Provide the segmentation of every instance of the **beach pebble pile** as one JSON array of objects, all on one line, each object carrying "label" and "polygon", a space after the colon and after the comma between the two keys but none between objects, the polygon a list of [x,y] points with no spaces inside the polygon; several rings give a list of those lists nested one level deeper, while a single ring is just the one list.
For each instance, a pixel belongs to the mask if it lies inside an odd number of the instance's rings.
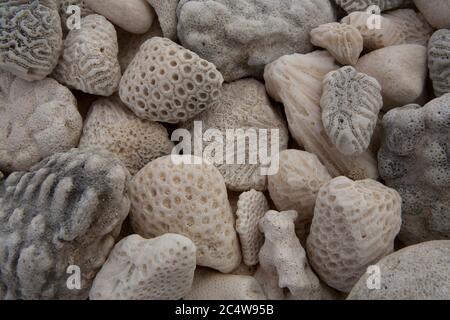
[{"label": "beach pebble pile", "polygon": [[[207,300],[450,299],[450,1],[418,0],[3,0],[0,4],[0,299],[157,300]],[[238,145],[229,145],[229,131],[237,132]],[[262,150],[262,140],[271,148]]]}]

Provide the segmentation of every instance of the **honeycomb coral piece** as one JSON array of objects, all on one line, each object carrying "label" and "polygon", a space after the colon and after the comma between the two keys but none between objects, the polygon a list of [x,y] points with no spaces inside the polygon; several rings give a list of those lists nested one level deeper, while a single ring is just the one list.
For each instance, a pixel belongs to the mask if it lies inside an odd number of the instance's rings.
[{"label": "honeycomb coral piece", "polygon": [[125,72],[120,83],[120,96],[123,102],[140,118],[163,122],[174,123],[187,120],[216,104],[220,96],[223,78],[214,65],[202,59],[194,53],[165,38],[153,37],[145,42]]},{"label": "honeycomb coral piece", "polygon": [[92,14],[81,19],[81,28],[72,30],[68,34],[64,42],[64,51],[53,74],[55,79],[71,88],[80,90],[86,93],[103,96],[111,96],[117,89],[120,81],[121,73],[118,58],[118,50],[117,35],[113,25],[102,16],[96,14]]},{"label": "honeycomb coral piece", "polygon": [[98,147],[106,149],[117,156],[125,165],[132,175],[136,173],[151,161],[161,156],[169,154],[173,148],[173,144],[169,139],[167,130],[161,124],[147,120],[143,120],[137,117],[122,103],[118,97],[100,99],[93,103],[87,116],[80,142],[79,147]]},{"label": "honeycomb coral piece", "polygon": [[[262,174],[261,168],[268,168],[261,157],[261,153],[265,151],[269,162],[271,156],[287,148],[289,134],[283,119],[273,106],[262,83],[254,79],[244,79],[224,84],[221,97],[216,105],[189,121],[183,124],[183,128],[190,130],[191,136],[195,137],[195,125],[200,121],[204,132],[211,129],[222,134],[222,140],[213,138],[209,141],[203,141],[203,155],[207,157],[205,150],[211,148],[223,150],[223,157],[216,161],[211,160],[223,175],[228,189],[235,191],[246,191],[253,189],[263,191],[267,188],[267,175]],[[252,134],[256,135],[257,143],[252,144],[248,143]],[[230,147],[227,136],[233,138],[236,148]],[[264,135],[267,139],[267,150],[263,150],[262,143]],[[243,163],[239,165],[238,158],[246,153]],[[245,149],[239,146],[242,137],[244,141],[241,146],[245,143]],[[233,135],[229,135],[226,131],[232,131]],[[233,159],[232,163],[226,159]],[[267,135],[263,134],[266,129]]]},{"label": "honeycomb coral piece", "polygon": [[196,268],[194,280],[191,291],[184,297],[184,300],[267,300],[261,287],[254,277],[246,275],[240,275],[224,274],[205,268]]},{"label": "honeycomb coral piece", "polygon": [[363,39],[358,29],[351,25],[338,23],[330,23],[319,26],[311,31],[311,42],[316,46],[322,47],[328,50],[335,59],[340,63],[344,65],[354,65],[356,64],[363,49]]},{"label": "honeycomb coral piece", "polygon": [[326,132],[331,141],[342,154],[350,156],[361,155],[369,146],[378,119],[378,115],[383,105],[383,101],[381,93],[382,88],[376,79],[362,73],[358,73],[352,66],[347,66],[328,73],[323,80],[323,91],[320,103],[322,110],[322,121]]},{"label": "honeycomb coral piece", "polygon": [[10,72],[23,79],[29,81],[41,80],[51,73],[57,64],[63,45],[61,23],[58,11],[58,0],[3,0],[0,4],[0,69]]},{"label": "honeycomb coral piece", "polygon": [[191,240],[181,235],[168,233],[154,239],[145,239],[137,235],[131,235],[125,238],[115,245],[107,260],[98,273],[94,281],[89,295],[91,300],[175,300],[180,299],[191,290],[196,264],[196,249]]},{"label": "honeycomb coral piece", "polygon": [[297,213],[293,210],[283,212],[279,212],[271,210],[266,213],[264,217],[260,220],[259,227],[264,234],[265,238],[264,244],[259,254],[260,266],[255,275],[255,277],[261,285],[268,299],[274,300],[287,299],[301,300],[320,299],[321,295],[321,287],[318,279],[309,266],[307,260],[305,251],[302,247],[295,233],[294,223],[297,218]]},{"label": "honeycomb coral piece", "polygon": [[334,1],[348,13],[355,11],[364,11],[370,7],[375,5],[379,7],[381,11],[389,10],[400,7],[410,4],[411,0],[336,0]]},{"label": "honeycomb coral piece", "polygon": [[428,47],[428,64],[430,72],[430,78],[432,78],[435,95],[438,97],[450,92],[450,29],[443,29],[435,32],[431,38]]},{"label": "honeycomb coral piece", "polygon": [[263,193],[253,189],[249,191],[242,193],[239,197],[236,214],[237,215],[236,226],[236,230],[239,235],[242,251],[243,260],[245,264],[250,266],[258,264],[258,254],[261,247],[263,245],[264,239],[258,228],[259,221],[269,209],[268,203]]},{"label": "honeycomb coral piece", "polygon": [[319,160],[316,155],[303,151],[291,149],[280,152],[279,157],[279,170],[277,174],[268,177],[268,188],[272,199],[277,209],[281,211],[294,210],[298,213],[298,218],[296,221],[296,232],[301,240],[307,235],[312,218],[317,194],[321,186],[332,179],[327,170]]},{"label": "honeycomb coral piece", "polygon": [[382,145],[378,155],[380,173],[387,185],[397,190],[402,198],[402,218],[403,222],[399,237],[406,245],[432,240],[450,239],[450,195],[448,191],[450,186],[450,93],[433,100],[423,107],[416,105],[409,105],[391,110],[384,116],[382,124],[385,132]]},{"label": "honeycomb coral piece", "polygon": [[[128,213],[130,206],[127,191],[129,180],[129,173],[118,160],[106,151],[72,149],[66,153],[59,153],[45,159],[35,166],[28,172],[14,172],[0,184],[0,262],[0,299],[86,299],[94,277],[106,259],[120,231],[121,226]],[[81,288],[74,290],[72,279],[74,266],[78,266],[81,273]]]},{"label": "honeycomb coral piece", "polygon": [[168,38],[174,41],[178,40],[177,39],[177,8],[179,0],[147,0],[148,3],[153,7],[157,14],[160,22],[162,31],[165,38]]},{"label": "honeycomb coral piece", "polygon": [[370,179],[354,181],[342,176],[333,179],[320,189],[316,202],[310,233],[307,240],[307,250],[310,263],[320,278],[330,286],[344,292],[349,292],[353,286],[366,271],[367,267],[375,263],[383,257],[393,252],[394,246],[394,240],[400,229],[401,221],[401,198],[396,191]]},{"label": "honeycomb coral piece", "polygon": [[88,6],[86,2],[86,0],[58,0],[60,1],[59,8],[59,12],[61,19],[62,28],[64,32],[65,32],[69,31],[68,24],[69,23],[70,24],[71,23],[70,18],[72,16],[78,12],[70,11],[69,8],[71,6],[77,6],[80,10],[80,17],[83,18],[89,15],[95,13]]},{"label": "honeycomb coral piece", "polygon": [[315,154],[328,170],[331,176],[345,175],[355,179],[371,178],[376,179],[378,175],[375,157],[370,151],[366,151],[361,155],[354,158],[340,154],[329,139],[322,124],[320,102],[322,91],[322,83],[326,74],[339,68],[332,57],[327,51],[316,51],[306,55],[296,54],[284,56],[266,66],[264,77],[266,81],[266,89],[270,96],[284,105],[290,132],[297,143],[307,151]]},{"label": "honeycomb coral piece", "polygon": [[51,79],[47,78],[43,80],[32,82],[25,81],[7,72],[0,71],[0,169],[7,172],[26,170],[44,158],[58,152],[66,151],[77,146],[82,128],[82,119],[77,109],[77,103],[70,90]]},{"label": "honeycomb coral piece", "polygon": [[[146,238],[155,237],[168,232],[181,234],[191,239],[197,247],[197,264],[213,268],[225,273],[233,271],[241,263],[241,255],[237,235],[234,229],[234,217],[227,196],[227,192],[223,178],[218,170],[212,165],[197,157],[185,156],[180,158],[183,162],[174,161],[174,157],[169,155],[157,159],[151,162],[136,174],[131,185],[131,222],[135,232]],[[183,163],[189,160],[190,164]]]}]

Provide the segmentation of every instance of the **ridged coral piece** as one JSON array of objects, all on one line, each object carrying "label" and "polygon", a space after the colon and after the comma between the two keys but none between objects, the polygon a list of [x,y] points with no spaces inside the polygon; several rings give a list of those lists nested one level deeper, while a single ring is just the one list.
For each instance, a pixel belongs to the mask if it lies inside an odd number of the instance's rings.
[{"label": "ridged coral piece", "polygon": [[177,7],[180,0],[146,0],[154,9],[158,16],[161,27],[164,37],[176,41],[177,39]]},{"label": "ridged coral piece", "polygon": [[168,233],[154,239],[145,239],[137,235],[131,235],[123,239],[115,245],[108,258],[96,276],[89,296],[91,300],[175,300],[183,298],[191,289],[196,265],[196,248],[190,239],[180,235]]},{"label": "ridged coral piece", "polygon": [[215,105],[220,97],[220,91],[222,86],[223,78],[214,65],[202,59],[196,54],[178,45],[169,39],[157,37],[153,37],[145,42],[125,72],[120,83],[120,96],[123,102],[140,118],[171,123],[176,123],[187,120]]},{"label": "ridged coral piece", "polygon": [[379,7],[381,11],[389,10],[407,5],[412,1],[410,0],[334,0],[338,5],[342,7],[345,11],[349,13],[355,11],[364,11],[370,7],[375,5]]},{"label": "ridged coral piece", "polygon": [[367,266],[374,264],[381,258],[393,252],[394,246],[394,240],[400,229],[401,221],[401,198],[397,192],[373,180],[367,179],[354,182],[346,177],[336,177],[320,189],[316,202],[313,220],[307,242],[307,250],[310,263],[321,279],[332,287],[344,292],[349,292],[353,286],[366,271]]},{"label": "ridged coral piece", "polygon": [[326,132],[331,141],[342,154],[349,156],[354,156],[361,155],[369,146],[378,118],[378,114],[382,107],[383,103],[381,92],[381,87],[377,80],[367,75],[357,72],[352,66],[347,66],[328,73],[325,77],[323,83],[323,91],[320,103],[322,110],[322,121]]},{"label": "ridged coral piece", "polygon": [[443,29],[435,32],[431,38],[428,47],[428,64],[430,72],[430,78],[432,78],[435,95],[438,97],[450,92],[450,29]]},{"label": "ridged coral piece", "polygon": [[[0,299],[86,299],[94,277],[106,259],[120,231],[121,226],[129,211],[130,203],[127,193],[129,174],[119,161],[106,151],[85,150],[74,149],[66,153],[59,153],[45,159],[27,172],[15,172],[0,184],[0,262]],[[67,272],[72,265],[81,268],[81,288],[75,290],[68,285],[71,274]]]},{"label": "ridged coral piece", "polygon": [[121,75],[118,59],[118,52],[117,35],[113,25],[102,16],[96,14],[92,14],[81,19],[81,28],[70,31],[64,42],[64,50],[59,62],[53,74],[55,79],[71,88],[77,89],[90,94],[105,96],[110,96],[117,90]]},{"label": "ridged coral piece", "polygon": [[0,4],[0,69],[10,72],[23,79],[29,81],[42,80],[53,71],[56,65],[63,46],[62,37],[61,21],[58,12],[58,6],[59,2],[56,0],[3,0]]}]

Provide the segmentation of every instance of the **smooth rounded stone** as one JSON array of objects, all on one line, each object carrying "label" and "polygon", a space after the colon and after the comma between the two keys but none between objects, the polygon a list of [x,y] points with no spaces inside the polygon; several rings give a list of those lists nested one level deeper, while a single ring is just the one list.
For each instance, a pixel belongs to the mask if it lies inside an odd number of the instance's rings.
[{"label": "smooth rounded stone", "polygon": [[[78,12],[77,11],[69,10],[69,6],[75,6],[79,8],[80,17],[82,18],[94,13],[94,11],[89,8],[86,0],[59,0],[60,4],[59,5],[59,14],[61,18],[61,23],[63,32],[69,32],[69,26],[67,25],[71,23],[71,17],[75,18]],[[76,26],[70,26],[71,29]]]},{"label": "smooth rounded stone", "polygon": [[102,148],[107,150],[116,155],[133,175],[143,168],[146,164],[155,159],[165,155],[170,154],[174,146],[170,140],[166,128],[160,124],[149,120],[143,120],[137,117],[122,103],[118,97],[98,99],[92,105],[86,118],[80,142],[79,147],[87,147]]},{"label": "smooth rounded stone", "polygon": [[450,1],[441,1],[437,0],[433,1],[427,0],[413,0],[415,5],[433,27],[437,29],[447,28],[448,30],[450,27]]},{"label": "smooth rounded stone", "polygon": [[155,18],[155,13],[151,6],[144,0],[84,0],[90,9],[103,16],[116,25],[131,33],[138,34],[143,34],[149,30]]},{"label": "smooth rounded stone", "polygon": [[370,179],[354,181],[342,176],[333,179],[320,189],[316,202],[310,233],[307,240],[307,250],[310,263],[320,278],[330,286],[344,292],[349,292],[353,286],[366,271],[367,267],[375,263],[381,258],[393,252],[395,238],[400,230],[401,220],[401,199],[398,192]]},{"label": "smooth rounded stone", "polygon": [[298,214],[296,222],[296,233],[301,241],[306,240],[313,214],[317,193],[321,186],[332,179],[327,170],[319,160],[316,155],[305,151],[290,149],[279,152],[279,169],[277,174],[268,177],[268,189],[272,200],[279,211],[295,210]]},{"label": "smooth rounded stone", "polygon": [[315,154],[328,170],[331,176],[344,175],[354,179],[377,178],[378,174],[375,156],[369,151],[364,152],[360,157],[350,157],[339,153],[329,139],[322,124],[320,102],[323,80],[326,74],[339,68],[332,56],[327,51],[316,51],[309,54],[295,54],[282,57],[266,66],[264,77],[267,91],[272,98],[284,104],[290,132],[297,143],[307,151]]},{"label": "smooth rounded stone", "polygon": [[[168,232],[181,234],[191,239],[197,247],[197,265],[210,267],[225,273],[233,271],[241,263],[241,255],[237,235],[234,229],[234,217],[227,196],[227,192],[223,178],[218,170],[212,165],[197,157],[189,156],[182,156],[177,159],[188,163],[174,161],[175,157],[168,155],[152,161],[136,174],[132,181],[130,190],[131,198],[131,223],[135,232],[144,237],[151,238]],[[194,164],[195,161],[202,164]]]},{"label": "smooth rounded stone", "polygon": [[236,216],[237,216],[235,228],[239,236],[242,251],[243,261],[245,264],[250,266],[258,264],[259,260],[258,255],[261,248],[264,242],[264,237],[259,230],[259,221],[269,209],[268,203],[263,193],[253,189],[247,192],[243,192],[238,198]]},{"label": "smooth rounded stone", "polygon": [[[262,174],[262,169],[268,169],[260,155],[264,150],[253,144],[246,144],[244,164],[237,164],[237,157],[243,154],[243,147],[238,150],[238,139],[242,138],[238,131],[234,131],[234,140],[236,148],[232,150],[227,143],[227,130],[238,130],[250,136],[252,131],[257,135],[258,143],[261,142],[259,129],[267,129],[267,161],[270,161],[270,155],[276,154],[280,151],[287,148],[289,134],[284,121],[282,117],[273,106],[262,83],[254,79],[249,78],[223,84],[221,96],[218,103],[188,122],[183,124],[183,128],[190,130],[191,136],[195,135],[194,126],[196,121],[201,123],[204,131],[211,129],[222,135],[222,139],[214,138],[203,142],[203,151],[213,147],[217,150],[224,150],[220,161],[212,161],[223,175],[228,189],[235,191],[246,191],[253,189],[263,192],[267,187],[267,175]],[[234,164],[227,164],[226,157],[234,158]],[[254,162],[250,162],[250,158],[256,158]],[[276,151],[275,142],[279,143]],[[278,130],[277,134],[271,131]],[[273,151],[271,144],[274,144]]]},{"label": "smooth rounded stone", "polygon": [[82,119],[77,109],[77,103],[70,90],[51,79],[47,78],[43,80],[32,82],[25,81],[9,73],[0,70],[0,169],[7,172],[26,170],[44,158],[58,152],[66,151],[77,146],[82,130]]},{"label": "smooth rounded stone", "polygon": [[120,82],[120,96],[123,102],[139,117],[145,119],[170,123],[176,123],[190,119],[203,111],[214,106],[220,97],[220,92],[223,82],[223,78],[214,65],[202,59],[196,54],[165,38],[153,37],[145,42],[125,72]]},{"label": "smooth rounded stone", "polygon": [[297,212],[293,210],[283,212],[279,212],[271,210],[266,213],[259,223],[260,230],[264,233],[265,239],[264,244],[259,254],[260,265],[255,275],[255,277],[262,287],[268,299],[275,300],[287,299],[292,300],[300,300],[321,299],[321,289],[319,280],[313,272],[310,267],[307,260],[305,251],[301,245],[295,233],[295,222],[297,218]]},{"label": "smooth rounded stone", "polygon": [[347,300],[448,300],[450,296],[450,241],[430,241],[404,248],[381,259],[376,265],[380,268],[381,282],[381,289],[369,290],[366,283],[370,282],[369,274],[365,274],[357,283],[348,296]]},{"label": "smooth rounded stone", "polygon": [[369,7],[374,5],[379,7],[381,11],[389,10],[405,6],[410,4],[411,0],[333,0],[348,13],[356,11],[366,11]]},{"label": "smooth rounded stone", "polygon": [[29,81],[42,80],[51,73],[57,64],[63,45],[62,36],[61,21],[58,12],[59,0],[3,0],[0,6],[0,69],[7,71],[25,80]]},{"label": "smooth rounded stone", "polygon": [[191,291],[184,297],[184,300],[267,300],[261,287],[254,277],[246,275],[240,275],[224,274],[205,268],[196,268],[194,280]]},{"label": "smooth rounded stone", "polygon": [[114,26],[101,15],[93,14],[81,19],[81,28],[71,30],[68,34],[64,42],[64,51],[52,76],[61,83],[66,85],[70,88],[80,90],[86,93],[103,96],[109,96],[117,91],[121,76],[121,72],[118,60],[118,50],[117,35]]},{"label": "smooth rounded stone", "polygon": [[430,72],[430,78],[432,79],[435,95],[438,97],[450,92],[450,29],[443,29],[435,32],[431,38],[428,47],[428,64]]},{"label": "smooth rounded stone", "polygon": [[155,10],[160,22],[162,31],[165,38],[168,38],[174,41],[178,40],[177,39],[177,8],[179,0],[146,0],[151,6]]},{"label": "smooth rounded stone", "polygon": [[131,235],[123,239],[115,245],[108,258],[96,276],[89,295],[90,300],[179,300],[190,291],[192,284],[196,267],[196,248],[191,240],[181,235],[168,233],[152,239],[145,239],[138,235]]},{"label": "smooth rounded stone", "polygon": [[428,103],[423,107],[416,105],[409,105],[391,110],[383,117],[384,140],[378,156],[380,174],[388,186],[396,189],[402,197],[402,229],[399,235],[400,240],[407,245],[432,240],[450,239],[450,195],[448,191],[450,187],[450,117],[450,93]]},{"label": "smooth rounded stone", "polygon": [[326,75],[323,81],[323,91],[320,103],[322,111],[322,120],[324,128],[330,140],[342,154],[349,156],[361,155],[369,146],[378,119],[378,115],[383,105],[383,101],[381,93],[381,86],[377,80],[363,73],[358,73],[352,66],[347,66],[331,72]]},{"label": "smooth rounded stone", "polygon": [[177,11],[178,19],[178,36],[183,46],[197,53],[202,57],[215,64],[222,74],[227,82],[251,76],[262,77],[265,65],[286,54],[311,52],[313,48],[310,42],[310,31],[316,27],[323,24],[336,21],[334,7],[329,0],[291,0],[277,1],[255,0],[180,0]]},{"label": "smooth rounded stone", "polygon": [[421,100],[426,93],[427,65],[427,48],[421,45],[409,44],[403,44],[379,49],[367,54],[360,58],[356,66],[357,71],[366,74],[376,79],[382,87],[383,104],[383,108],[386,112],[393,108],[401,106]]},{"label": "smooth rounded stone", "polygon": [[354,65],[356,64],[363,49],[363,39],[358,29],[351,25],[334,22],[322,25],[316,28],[311,31],[311,44],[327,49],[334,58],[340,63],[344,65]]},{"label": "smooth rounded stone", "polygon": [[[29,300],[52,299],[87,299],[94,277],[105,261],[120,231],[122,223],[128,214],[130,206],[127,190],[129,179],[129,173],[119,160],[106,151],[72,149],[66,153],[59,153],[45,159],[35,166],[28,172],[14,172],[0,184],[0,268],[0,299],[20,299]],[[73,289],[76,285],[77,267],[79,267],[81,281],[79,289]]]}]

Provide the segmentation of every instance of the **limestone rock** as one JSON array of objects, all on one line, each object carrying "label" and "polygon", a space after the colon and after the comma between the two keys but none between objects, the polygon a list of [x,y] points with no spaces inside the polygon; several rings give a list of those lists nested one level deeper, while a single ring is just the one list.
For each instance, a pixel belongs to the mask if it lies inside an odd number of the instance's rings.
[{"label": "limestone rock", "polygon": [[168,233],[154,239],[145,239],[137,235],[130,235],[116,244],[111,253],[94,280],[90,294],[90,300],[175,300],[180,299],[191,290],[196,264],[196,248],[190,239],[180,235]]},{"label": "limestone rock", "polygon": [[[191,239],[197,247],[197,264],[213,268],[225,273],[233,271],[240,264],[241,258],[238,240],[234,227],[234,218],[227,197],[227,192],[223,178],[215,167],[199,158],[188,156],[181,157],[186,163],[174,161],[175,157],[169,155],[157,159],[151,162],[136,174],[132,181],[131,188],[131,221],[134,231],[144,237],[149,238],[161,235],[165,233],[178,233]],[[195,165],[194,161],[203,162]]]},{"label": "limestone rock", "polygon": [[169,39],[157,37],[153,37],[145,42],[125,72],[120,83],[120,96],[123,102],[140,118],[171,123],[176,123],[187,120],[216,104],[220,96],[220,92],[223,80],[222,76],[217,70],[214,65],[202,59],[196,54],[178,45]]},{"label": "limestone rock", "polygon": [[69,10],[69,6],[77,6],[79,9],[80,17],[83,18],[89,15],[95,13],[88,6],[86,0],[59,0],[60,4],[59,5],[59,13],[61,20],[62,29],[65,33],[69,31],[69,25],[71,29],[72,27],[70,17],[77,13],[77,11]]},{"label": "limestone rock", "polygon": [[[265,191],[267,183],[267,175],[262,172],[263,166],[266,170],[267,162],[270,162],[270,154],[275,154],[282,150],[286,149],[289,137],[287,128],[282,118],[272,105],[262,83],[254,79],[244,79],[224,84],[221,96],[218,103],[182,126],[190,131],[193,137],[195,133],[195,123],[201,123],[204,133],[209,129],[215,130],[217,135],[221,134],[222,139],[212,139],[203,143],[203,151],[208,150],[213,147],[217,150],[222,150],[223,155],[218,151],[210,157],[218,157],[217,161],[211,160],[217,167],[225,179],[227,188],[234,191],[246,191],[252,189]],[[262,141],[261,137],[263,132],[261,129],[266,129],[268,142],[267,153],[268,159],[261,159],[262,148],[255,143],[249,143],[240,139],[245,138],[245,134],[257,136],[258,144]],[[237,151],[229,145],[226,138],[227,130],[234,130],[234,139]],[[234,158],[234,164],[229,164],[224,157]],[[245,150],[245,158],[240,165],[237,159],[244,156]],[[239,140],[244,142],[239,143],[242,147],[238,149]],[[274,132],[271,130],[279,130]],[[278,142],[278,150],[276,144]]]},{"label": "limestone rock", "polygon": [[427,50],[424,46],[411,44],[403,44],[379,49],[365,55],[359,59],[356,68],[359,72],[364,73],[376,79],[382,87],[383,105],[383,109],[387,111],[395,107],[403,106],[421,99],[426,91],[427,65]]},{"label": "limestone rock", "polygon": [[333,57],[340,63],[344,65],[354,65],[356,64],[363,49],[363,39],[358,29],[351,25],[334,22],[322,25],[316,28],[311,31],[311,42],[316,46],[322,47],[328,50]]},{"label": "limestone rock", "polygon": [[[127,193],[129,174],[119,161],[106,151],[86,150],[74,149],[66,153],[59,153],[47,158],[32,168],[30,172],[15,172],[0,184],[0,262],[0,299],[86,299],[94,277],[105,261],[120,231],[121,226],[129,211],[130,203]],[[79,266],[81,273],[81,290],[71,290],[71,276],[74,272],[73,266]]]},{"label": "limestone rock", "polygon": [[57,64],[63,46],[62,37],[61,21],[58,12],[58,0],[3,0],[0,6],[0,69],[10,72],[23,79],[29,81],[42,80],[51,73]]},{"label": "limestone rock", "polygon": [[450,185],[450,93],[428,103],[423,107],[416,105],[409,105],[391,110],[383,117],[384,137],[383,144],[378,155],[380,173],[387,185],[397,190],[402,198],[402,229],[399,236],[403,243],[407,245],[431,240],[450,239],[450,195],[449,191]]},{"label": "limestone rock", "polygon": [[156,12],[158,16],[161,27],[164,37],[168,38],[174,41],[178,40],[177,39],[177,14],[176,12],[179,0],[147,0],[148,3],[153,7]]},{"label": "limestone rock", "polygon": [[265,300],[266,298],[262,289],[258,282],[252,276],[224,274],[205,268],[196,268],[193,285],[191,290],[184,298],[184,300]]},{"label": "limestone rock", "polygon": [[325,76],[323,83],[323,93],[320,102],[322,113],[322,120],[325,131],[333,144],[343,154],[349,156],[361,155],[369,146],[378,119],[378,115],[383,103],[381,92],[381,87],[377,80],[362,73],[358,73],[352,66],[347,66],[334,71],[332,71]]},{"label": "limestone rock", "polygon": [[133,175],[145,166],[149,162],[164,155],[170,154],[173,148],[173,144],[169,139],[167,130],[161,124],[147,120],[143,120],[137,117],[122,103],[118,97],[99,99],[92,105],[86,119],[79,147],[88,147],[103,148],[116,155]]},{"label": "limestone rock", "polygon": [[177,11],[178,19],[178,36],[183,46],[197,53],[205,59],[214,63],[221,72],[227,82],[250,76],[261,77],[264,70],[265,65],[286,54],[311,52],[312,48],[309,36],[311,30],[320,25],[336,20],[334,9],[329,0],[292,0],[276,1],[254,0],[180,0]]},{"label": "limestone rock", "polygon": [[260,222],[260,230],[265,234],[265,242],[259,254],[260,266],[255,275],[255,277],[262,286],[265,293],[268,299],[276,300],[285,299],[302,300],[317,299],[321,299],[321,291],[320,284],[318,279],[311,269],[307,260],[305,251],[302,247],[295,233],[294,223],[297,218],[297,213],[292,210],[284,212],[268,211]]},{"label": "limestone rock", "polygon": [[0,71],[0,169],[7,172],[26,170],[44,158],[58,152],[66,151],[77,146],[82,128],[82,119],[76,107],[76,101],[70,90],[59,84],[55,80],[47,78],[43,80],[32,82],[28,82],[6,72]]},{"label": "limestone rock", "polygon": [[113,25],[101,15],[93,14],[81,19],[81,29],[75,29],[70,31],[64,42],[64,51],[56,68],[53,75],[59,82],[68,86],[73,89],[77,89],[90,94],[105,96],[110,96],[117,90],[121,75],[118,59],[118,52],[117,35]]},{"label": "limestone rock", "polygon": [[374,156],[368,151],[357,157],[350,157],[340,154],[329,140],[322,124],[321,115],[320,100],[322,93],[322,83],[326,74],[338,68],[332,56],[325,51],[316,51],[307,55],[295,54],[282,57],[267,66],[265,72],[266,88],[269,94],[276,100],[283,103],[288,121],[290,131],[294,139],[309,152],[315,154],[328,170],[331,176],[345,175],[355,179],[378,178],[377,166]]},{"label": "limestone rock", "polygon": [[435,32],[430,40],[428,48],[428,64],[430,72],[430,78],[432,78],[435,95],[438,97],[450,92],[450,29],[443,29]]},{"label": "limestone rock", "polygon": [[412,1],[410,0],[334,0],[338,5],[342,7],[345,11],[349,13],[355,11],[365,11],[371,6],[375,5],[379,7],[381,11],[389,10],[407,5]]},{"label": "limestone rock", "polygon": [[353,286],[364,273],[367,267],[375,263],[381,258],[393,252],[394,246],[394,240],[400,229],[401,221],[401,198],[397,192],[371,179],[362,180],[354,182],[346,177],[336,177],[321,188],[317,197],[311,229],[307,241],[307,250],[310,263],[321,279],[330,286],[344,292],[349,292]]},{"label": "limestone rock", "polygon": [[445,28],[450,29],[450,2],[446,1],[434,0],[413,0],[415,5],[433,27],[437,29]]}]

